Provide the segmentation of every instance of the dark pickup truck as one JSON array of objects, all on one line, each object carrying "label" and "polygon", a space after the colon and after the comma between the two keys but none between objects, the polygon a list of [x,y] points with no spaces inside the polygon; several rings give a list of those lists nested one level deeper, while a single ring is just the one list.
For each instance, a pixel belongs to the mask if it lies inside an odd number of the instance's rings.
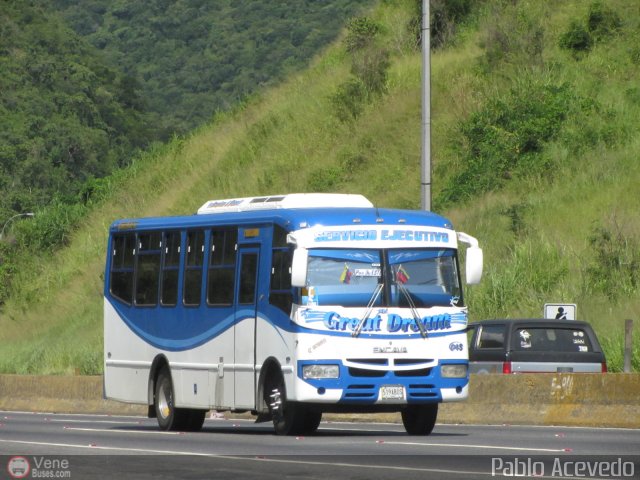
[{"label": "dark pickup truck", "polygon": [[470,373],[506,373],[568,372],[583,373],[605,373],[607,370],[605,357],[594,331],[587,322],[568,320],[524,319],[485,320],[469,324],[470,337],[469,346],[469,365]]}]

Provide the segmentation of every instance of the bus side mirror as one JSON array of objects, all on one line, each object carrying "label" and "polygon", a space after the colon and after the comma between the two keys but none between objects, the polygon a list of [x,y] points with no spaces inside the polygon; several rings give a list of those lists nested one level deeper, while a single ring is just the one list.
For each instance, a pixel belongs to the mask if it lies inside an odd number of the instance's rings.
[{"label": "bus side mirror", "polygon": [[293,252],[291,275],[291,285],[294,287],[305,287],[307,279],[308,254],[308,250],[304,248],[298,247]]},{"label": "bus side mirror", "polygon": [[466,249],[466,283],[472,285],[480,283],[483,270],[483,253],[482,249],[476,246],[472,246]]}]

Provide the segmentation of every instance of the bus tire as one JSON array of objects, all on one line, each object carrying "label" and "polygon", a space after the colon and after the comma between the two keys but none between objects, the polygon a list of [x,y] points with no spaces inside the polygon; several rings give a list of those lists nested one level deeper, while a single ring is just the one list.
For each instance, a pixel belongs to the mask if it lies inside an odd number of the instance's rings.
[{"label": "bus tire", "polygon": [[438,411],[438,406],[437,402],[432,404],[414,405],[409,405],[402,410],[401,413],[402,421],[406,431],[410,435],[430,435],[435,425]]},{"label": "bus tire", "polygon": [[188,417],[186,423],[185,430],[192,432],[200,431],[204,423],[205,417],[208,410],[190,409],[188,412]]},{"label": "bus tire", "polygon": [[267,395],[266,399],[272,419],[276,434],[281,435],[298,435],[303,433],[305,429],[305,421],[304,410],[300,405],[286,400],[286,390],[283,376],[280,372],[269,382],[270,386],[266,391]]},{"label": "bus tire", "polygon": [[154,404],[158,423],[161,430],[167,431],[182,430],[186,426],[188,419],[188,412],[181,409],[177,409],[174,404],[174,390],[171,377],[169,370],[165,366],[159,373],[156,383]]},{"label": "bus tire", "polygon": [[322,412],[318,412],[313,410],[307,409],[304,415],[304,424],[302,433],[307,434],[311,434],[315,432],[318,428],[320,424],[322,416]]}]

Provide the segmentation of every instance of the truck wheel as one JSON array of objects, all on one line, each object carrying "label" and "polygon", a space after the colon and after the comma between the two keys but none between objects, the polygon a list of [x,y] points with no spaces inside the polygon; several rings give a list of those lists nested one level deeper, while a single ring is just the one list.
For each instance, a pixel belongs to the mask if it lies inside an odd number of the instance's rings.
[{"label": "truck wheel", "polygon": [[429,435],[432,431],[435,425],[438,411],[438,403],[433,404],[417,405],[409,405],[402,410],[401,413],[402,420],[406,431],[409,435]]}]

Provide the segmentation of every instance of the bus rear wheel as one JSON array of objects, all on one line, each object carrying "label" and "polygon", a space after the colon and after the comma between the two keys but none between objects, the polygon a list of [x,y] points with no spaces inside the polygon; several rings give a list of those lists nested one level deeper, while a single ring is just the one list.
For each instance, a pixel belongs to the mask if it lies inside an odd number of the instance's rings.
[{"label": "bus rear wheel", "polygon": [[200,431],[203,425],[206,416],[207,410],[191,409],[188,412],[188,416],[185,427],[185,430],[192,432]]},{"label": "bus rear wheel", "polygon": [[438,411],[438,403],[433,404],[415,405],[409,405],[402,410],[401,413],[402,421],[406,431],[410,435],[430,435],[435,425]]},{"label": "bus rear wheel", "polygon": [[201,429],[206,415],[206,410],[192,409],[184,409],[176,408],[174,404],[174,390],[170,373],[167,368],[163,368],[160,372],[156,383],[155,396],[155,408],[157,420],[161,430],[170,431],[182,430],[183,431],[197,431]]}]

